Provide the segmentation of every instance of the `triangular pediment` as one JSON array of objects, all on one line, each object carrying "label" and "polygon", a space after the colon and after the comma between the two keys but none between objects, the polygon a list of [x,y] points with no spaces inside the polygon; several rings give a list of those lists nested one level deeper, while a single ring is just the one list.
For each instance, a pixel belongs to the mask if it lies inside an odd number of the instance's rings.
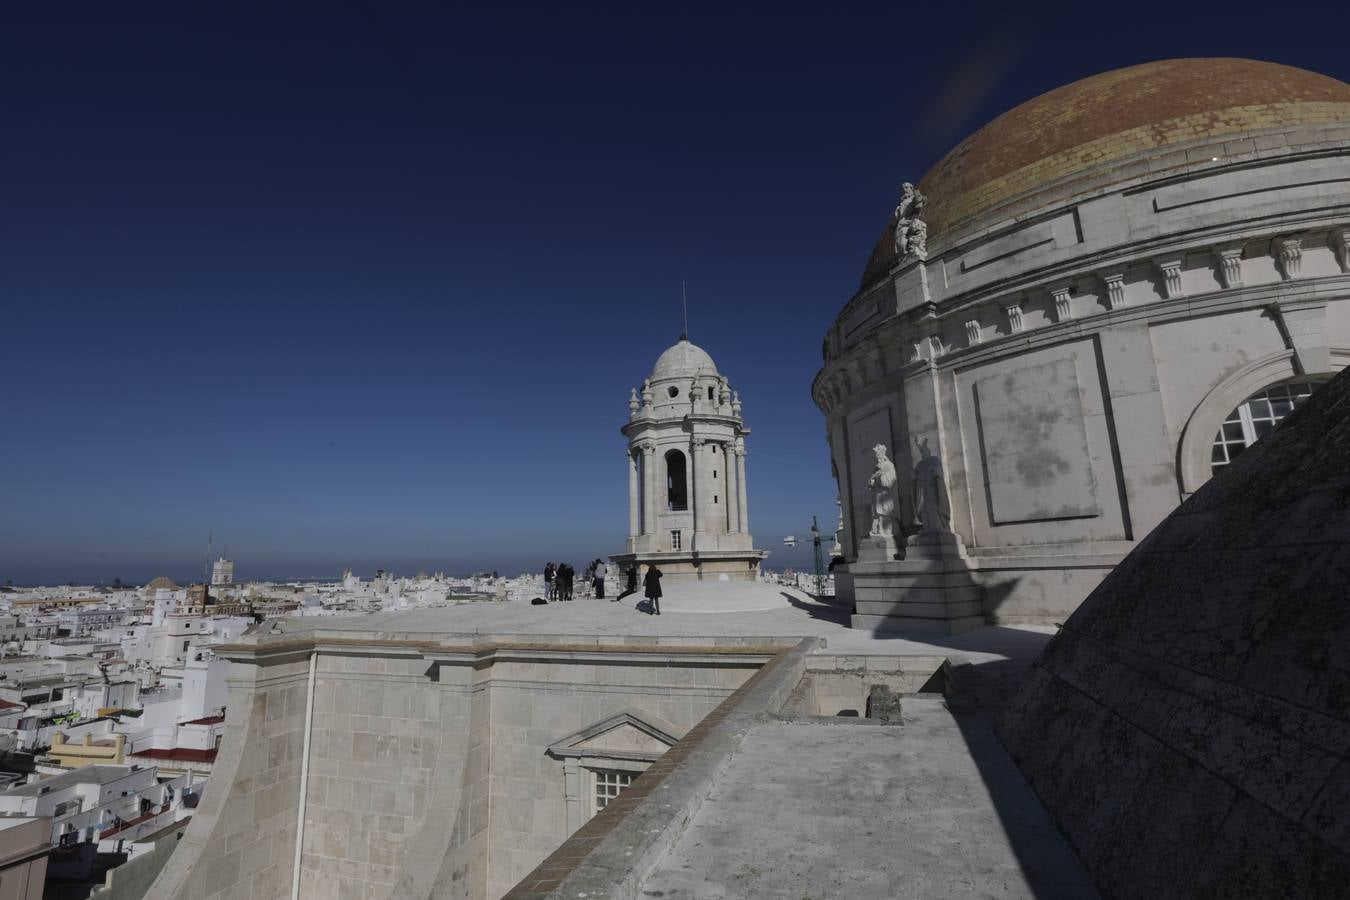
[{"label": "triangular pediment", "polygon": [[678,741],[670,726],[634,711],[628,710],[606,718],[567,736],[551,745],[547,750],[553,756],[630,756],[647,758],[661,755]]},{"label": "triangular pediment", "polygon": [[650,733],[628,722],[624,722],[610,729],[574,745],[578,749],[605,751],[649,752],[662,753],[672,745],[664,742]]}]

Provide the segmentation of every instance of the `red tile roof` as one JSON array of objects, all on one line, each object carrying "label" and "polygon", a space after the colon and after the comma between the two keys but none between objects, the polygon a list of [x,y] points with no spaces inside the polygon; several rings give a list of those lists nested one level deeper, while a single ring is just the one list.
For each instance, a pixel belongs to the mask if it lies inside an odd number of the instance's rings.
[{"label": "red tile roof", "polygon": [[217,755],[217,749],[206,750],[185,748],[174,748],[172,749],[148,749],[129,755],[133,758],[148,758],[160,760],[194,761],[213,762]]}]

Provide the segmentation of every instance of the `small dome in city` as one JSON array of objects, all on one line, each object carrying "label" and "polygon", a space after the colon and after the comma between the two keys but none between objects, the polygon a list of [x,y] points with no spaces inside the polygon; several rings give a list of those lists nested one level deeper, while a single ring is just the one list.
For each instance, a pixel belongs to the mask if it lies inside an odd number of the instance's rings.
[{"label": "small dome in city", "polygon": [[715,363],[706,351],[688,341],[687,337],[682,336],[678,342],[664,351],[658,358],[652,370],[651,380],[718,374]]}]

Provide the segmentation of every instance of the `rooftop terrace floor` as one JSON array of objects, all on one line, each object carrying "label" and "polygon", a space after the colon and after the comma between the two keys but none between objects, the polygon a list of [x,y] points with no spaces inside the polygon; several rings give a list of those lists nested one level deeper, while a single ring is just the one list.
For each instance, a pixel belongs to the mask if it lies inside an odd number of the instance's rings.
[{"label": "rooftop terrace floor", "polygon": [[641,896],[674,900],[729,898],[851,898],[855,900],[902,898],[1048,897],[1089,899],[1097,895],[981,715],[951,712],[942,700],[906,700],[904,725],[826,724],[816,721],[771,722],[753,728],[661,865],[642,883]]},{"label": "rooftop terrace floor", "polygon": [[1034,657],[1055,629],[1041,626],[985,627],[958,636],[877,633],[849,628],[847,612],[795,589],[765,583],[707,582],[668,586],[659,617],[638,610],[640,596],[631,595],[618,600],[583,598],[536,607],[520,600],[381,612],[367,615],[295,617],[262,624],[261,633],[278,626],[287,635],[313,631],[355,633],[388,637],[508,635],[551,639],[568,636],[823,637],[830,652],[919,655],[950,652],[977,661]]}]

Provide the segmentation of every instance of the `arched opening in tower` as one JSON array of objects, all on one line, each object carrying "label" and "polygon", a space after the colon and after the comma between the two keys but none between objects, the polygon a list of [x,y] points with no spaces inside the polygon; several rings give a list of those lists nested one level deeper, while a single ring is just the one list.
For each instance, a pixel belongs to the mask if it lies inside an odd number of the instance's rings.
[{"label": "arched opening in tower", "polygon": [[687,491],[686,460],[684,454],[678,450],[670,450],[665,455],[667,478],[667,509],[673,511],[687,509]]}]

